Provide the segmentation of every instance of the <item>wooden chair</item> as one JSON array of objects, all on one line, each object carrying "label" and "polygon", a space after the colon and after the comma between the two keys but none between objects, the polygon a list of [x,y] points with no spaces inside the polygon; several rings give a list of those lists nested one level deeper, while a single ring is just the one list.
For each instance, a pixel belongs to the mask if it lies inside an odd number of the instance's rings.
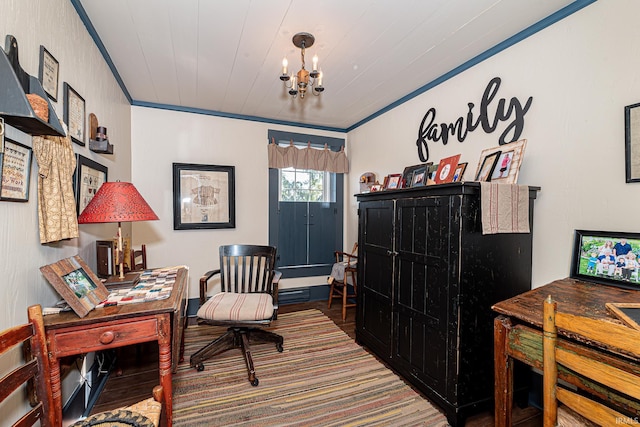
[{"label": "wooden chair", "polygon": [[[51,427],[59,425],[53,412],[53,399],[50,380],[50,370],[42,312],[40,305],[35,305],[28,308],[28,319],[29,323],[17,326],[0,332],[0,354],[4,354],[22,345],[24,362],[10,372],[5,371],[5,364],[2,364],[2,379],[0,379],[0,401],[4,401],[17,389],[27,386],[31,409],[18,420],[14,422],[13,426],[31,426],[39,422],[42,427]],[[4,422],[9,422],[6,418],[2,416]]]},{"label": "wooden chair", "polygon": [[634,372],[620,369],[607,363],[604,358],[598,357],[598,351],[586,348],[582,351],[580,346],[570,347],[576,349],[570,350],[565,346],[558,345],[557,333],[558,329],[607,345],[635,358],[640,358],[640,331],[617,323],[592,319],[556,311],[556,304],[550,296],[544,301],[543,340],[543,402],[544,406],[543,419],[544,427],[554,427],[558,425],[589,425],[588,422],[603,426],[637,425],[640,421],[637,413],[623,413],[626,408],[613,408],[596,399],[558,384],[558,371],[576,373],[588,381],[596,383],[606,395],[610,389],[624,394],[637,404],[640,400],[640,368]]},{"label": "wooden chair", "polygon": [[[12,393],[20,388],[26,390],[32,408],[11,425],[15,427],[26,427],[38,424],[42,427],[57,427],[62,425],[61,414],[55,414],[50,378],[50,367],[41,305],[33,305],[28,308],[28,319],[29,323],[17,326],[0,332],[0,355],[17,350],[18,346],[22,345],[24,362],[11,371],[12,367],[6,368],[6,363],[2,364],[0,384],[0,403],[10,396],[15,397]],[[162,387],[157,385],[153,391],[153,397],[126,408],[101,413],[77,422],[69,427],[92,426],[112,426],[117,421],[138,422],[132,425],[155,427],[159,425],[161,409]],[[3,414],[2,422],[10,422]]]},{"label": "wooden chair", "polygon": [[[214,325],[228,326],[227,332],[193,354],[190,359],[190,365],[200,371],[204,370],[204,361],[231,348],[241,348],[243,352],[249,381],[253,386],[257,386],[259,382],[256,376],[251,353],[250,342],[262,342],[275,343],[278,352],[283,352],[283,336],[262,329],[257,326],[267,326],[277,317],[278,301],[278,282],[280,274],[274,270],[276,254],[276,248],[268,246],[238,245],[220,246],[220,269],[209,271],[200,278],[200,307],[197,313],[199,322]],[[209,298],[207,294],[209,280],[216,274],[220,275],[221,292]]]},{"label": "wooden chair", "polygon": [[[347,308],[356,306],[356,303],[349,303],[348,300],[357,298],[357,252],[358,244],[356,241],[350,254],[340,251],[335,251],[336,261],[332,268],[331,275],[328,280],[330,286],[328,302],[328,308],[330,308],[334,298],[342,298],[342,320],[345,321],[346,319]],[[352,293],[349,293],[349,284],[352,284]]]},{"label": "wooden chair", "polygon": [[131,271],[136,271],[147,270],[146,244],[141,244],[141,249],[137,250],[131,249],[130,254],[130,261]]}]

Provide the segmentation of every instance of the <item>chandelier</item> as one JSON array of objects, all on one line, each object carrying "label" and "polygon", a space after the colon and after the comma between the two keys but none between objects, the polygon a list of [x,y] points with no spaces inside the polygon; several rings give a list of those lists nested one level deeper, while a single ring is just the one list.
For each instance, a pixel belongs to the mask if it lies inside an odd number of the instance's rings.
[{"label": "chandelier", "polygon": [[305,70],[305,49],[312,46],[316,40],[312,34],[302,32],[294,35],[292,41],[295,46],[301,49],[301,54],[302,68],[295,74],[292,72],[288,75],[288,62],[285,56],[282,62],[282,73],[279,78],[284,82],[289,94],[294,98],[299,94],[302,100],[310,87],[312,88],[311,93],[317,97],[325,90],[322,84],[323,78],[322,71],[318,71],[318,58],[315,54],[312,60],[313,64],[312,72]]}]

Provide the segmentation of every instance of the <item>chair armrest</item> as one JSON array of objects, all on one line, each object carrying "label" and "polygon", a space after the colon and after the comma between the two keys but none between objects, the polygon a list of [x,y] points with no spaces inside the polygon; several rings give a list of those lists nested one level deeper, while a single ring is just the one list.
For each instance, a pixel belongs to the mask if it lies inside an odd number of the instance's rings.
[{"label": "chair armrest", "polygon": [[351,260],[355,260],[357,261],[358,256],[353,254],[340,251],[336,251],[335,253],[336,257],[336,262],[341,262],[340,257],[342,257],[343,262],[347,257],[346,262],[350,265],[353,261]]},{"label": "chair armrest", "polygon": [[212,270],[207,272],[202,276],[201,277],[199,281],[200,287],[200,305],[204,304],[204,302],[206,302],[207,297],[206,297],[208,285],[208,282],[213,275],[218,274],[220,273],[220,269],[216,269],[218,270]]},{"label": "chair armrest", "polygon": [[272,282],[272,295],[274,307],[277,312],[278,306],[278,299],[279,285],[279,281],[282,276],[282,272],[275,270],[274,275]]}]

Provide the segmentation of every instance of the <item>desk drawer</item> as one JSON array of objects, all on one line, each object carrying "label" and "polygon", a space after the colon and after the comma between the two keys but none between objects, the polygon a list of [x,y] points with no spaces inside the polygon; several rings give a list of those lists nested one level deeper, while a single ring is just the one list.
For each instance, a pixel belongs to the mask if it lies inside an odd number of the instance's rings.
[{"label": "desk drawer", "polygon": [[156,318],[152,318],[131,320],[131,319],[115,322],[106,325],[65,329],[60,330],[49,334],[49,342],[50,350],[58,357],[69,355],[103,350],[111,348],[158,340],[158,322]]}]

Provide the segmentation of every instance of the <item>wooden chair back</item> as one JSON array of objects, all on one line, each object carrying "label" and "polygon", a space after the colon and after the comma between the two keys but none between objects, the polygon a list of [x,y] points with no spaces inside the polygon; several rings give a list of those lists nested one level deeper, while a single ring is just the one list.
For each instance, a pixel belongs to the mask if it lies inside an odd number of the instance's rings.
[{"label": "wooden chair back", "polygon": [[[1,371],[0,388],[0,401],[4,401],[15,391],[20,388],[27,390],[32,408],[18,420],[14,422],[13,426],[22,427],[31,426],[38,423],[44,427],[52,427],[60,424],[56,422],[53,407],[53,399],[50,380],[50,368],[42,312],[40,305],[35,305],[28,308],[28,317],[29,323],[13,327],[0,332],[0,354],[3,355],[8,352],[17,349],[21,344],[23,351],[24,359],[22,364],[9,372]],[[10,421],[3,418],[4,422]]]},{"label": "wooden chair back", "polygon": [[146,245],[142,244],[141,249],[137,250],[132,249],[130,252],[131,259],[130,261],[131,271],[137,271],[146,270],[147,268]]},{"label": "wooden chair back", "polygon": [[275,271],[276,248],[269,246],[247,245],[228,245],[219,247],[220,261],[221,290],[224,292],[245,293],[272,293],[273,289],[273,282]]},{"label": "wooden chair back", "polygon": [[545,427],[555,427],[558,419],[558,402],[590,421],[602,426],[638,425],[638,414],[622,413],[620,408],[613,408],[558,384],[558,369],[566,369],[581,376],[587,380],[602,385],[604,390],[608,388],[625,394],[634,402],[640,402],[640,370],[623,370],[606,363],[605,358],[599,358],[596,350],[584,351],[571,351],[558,345],[557,331],[560,329],[588,341],[601,343],[633,358],[640,359],[640,331],[621,324],[578,316],[557,311],[556,304],[550,296],[544,302],[543,337],[543,403],[544,407],[543,422]]}]

